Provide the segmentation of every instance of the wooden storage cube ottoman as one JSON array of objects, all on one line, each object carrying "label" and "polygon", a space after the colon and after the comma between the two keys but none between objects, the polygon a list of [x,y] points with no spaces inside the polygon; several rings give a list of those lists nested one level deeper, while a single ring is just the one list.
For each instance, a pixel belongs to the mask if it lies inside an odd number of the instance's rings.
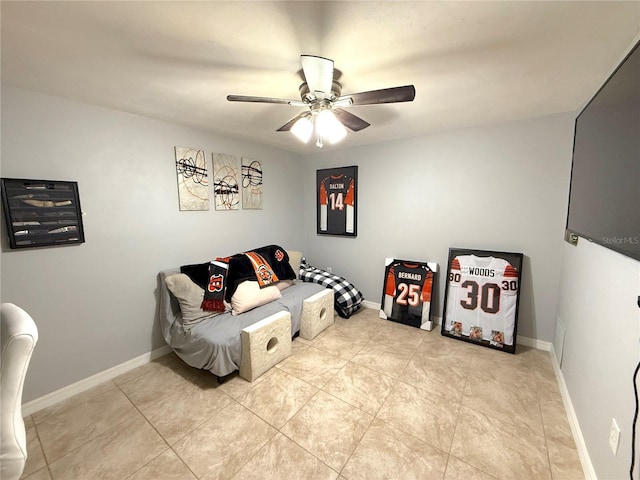
[{"label": "wooden storage cube ottoman", "polygon": [[249,381],[253,381],[272,367],[291,354],[291,316],[289,312],[281,311],[247,327],[241,331],[241,351],[240,376]]},{"label": "wooden storage cube ottoman", "polygon": [[334,323],[334,291],[331,289],[326,289],[307,298],[303,302],[300,331],[300,335],[303,339],[310,340],[314,339],[318,334],[330,326]]}]

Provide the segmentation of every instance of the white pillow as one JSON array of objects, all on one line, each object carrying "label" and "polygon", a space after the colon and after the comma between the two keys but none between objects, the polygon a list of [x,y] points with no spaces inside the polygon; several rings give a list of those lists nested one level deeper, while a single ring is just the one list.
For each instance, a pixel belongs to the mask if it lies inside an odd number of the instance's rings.
[{"label": "white pillow", "polygon": [[236,315],[281,298],[282,296],[278,287],[274,285],[260,288],[257,281],[251,280],[247,280],[238,285],[231,299],[232,314]]},{"label": "white pillow", "polygon": [[196,323],[206,318],[210,317],[220,312],[211,312],[202,310],[201,305],[204,295],[204,290],[196,284],[184,273],[170,275],[165,278],[165,282],[168,288],[178,301],[182,313],[183,323],[185,326]]},{"label": "white pillow", "polygon": [[295,273],[296,279],[299,278],[300,272],[300,265],[302,256],[302,252],[298,251],[291,251],[287,250],[287,253],[289,257],[289,262]]},{"label": "white pillow", "polygon": [[291,286],[295,284],[295,280],[281,280],[277,282],[276,281],[275,286],[281,291],[282,291]]}]

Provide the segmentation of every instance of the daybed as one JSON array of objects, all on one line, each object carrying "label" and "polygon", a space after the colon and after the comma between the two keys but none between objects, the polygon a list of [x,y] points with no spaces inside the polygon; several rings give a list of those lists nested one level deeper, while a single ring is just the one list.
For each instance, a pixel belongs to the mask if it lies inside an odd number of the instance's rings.
[{"label": "daybed", "polygon": [[[288,341],[300,332],[305,309],[307,319],[306,336],[314,336],[333,322],[333,290],[318,284],[298,281],[289,281],[289,285],[281,290],[274,286],[266,287],[280,291],[273,300],[249,310],[250,305],[241,305],[240,314],[228,312],[216,314],[199,310],[204,290],[191,281],[177,268],[159,272],[159,319],[165,341],[184,362],[194,367],[208,370],[220,379],[236,371],[241,369],[243,348],[241,338],[243,330],[249,334],[251,326],[269,318],[279,319],[282,326],[282,315],[276,315],[284,311],[290,318],[290,331],[287,327]],[[257,281],[243,283],[257,289]],[[250,380],[260,374],[253,371]],[[294,271],[298,272],[298,266],[294,259],[295,266]],[[272,341],[264,347],[271,349]],[[167,278],[171,287],[171,292],[167,284]]]}]

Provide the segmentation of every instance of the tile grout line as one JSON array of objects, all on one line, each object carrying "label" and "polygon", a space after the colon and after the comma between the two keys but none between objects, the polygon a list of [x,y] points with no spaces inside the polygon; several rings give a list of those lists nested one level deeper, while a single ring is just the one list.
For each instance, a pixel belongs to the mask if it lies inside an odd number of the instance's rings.
[{"label": "tile grout line", "polygon": [[[552,466],[552,461],[551,456],[549,452],[549,444],[547,436],[547,429],[544,421],[544,417],[542,411],[542,403],[539,394],[540,390],[537,379],[534,376],[534,381],[536,385],[536,398],[540,415],[540,419],[543,431],[545,450],[549,468],[549,474],[551,479],[553,480],[554,478]],[[534,367],[532,364],[532,370]]]},{"label": "tile grout line", "polygon": [[[318,388],[317,392],[306,401],[285,423],[278,431],[281,434],[297,445],[332,471],[336,471],[333,467],[329,465],[285,433],[282,430],[298,412],[302,410],[320,391],[355,408],[372,417],[372,418],[359,441],[345,462],[341,469],[337,472],[338,476],[342,475],[342,471],[355,451],[355,450],[370,427],[375,417],[356,406],[352,405],[349,403],[324,390],[324,387],[334,378],[350,363],[357,365],[349,360],[347,360],[345,364],[329,379],[320,387],[315,387]],[[309,383],[293,374],[283,371],[283,372],[296,378],[312,386],[316,386]],[[380,372],[374,372],[380,375]],[[323,349],[317,349],[321,351]]]},{"label": "tile grout line", "polygon": [[488,473],[478,467],[463,460],[452,454],[452,450],[462,411],[464,399],[466,395],[466,391],[469,380],[468,374],[465,378],[464,385],[462,389],[462,395],[458,407],[454,429],[454,431],[449,449],[447,463],[444,474],[446,474],[449,464],[451,457],[453,457],[467,465],[468,465],[477,470],[494,478],[498,478],[493,475]]},{"label": "tile grout line", "polygon": [[[60,415],[60,413],[56,414],[50,415],[36,424],[34,420],[34,426],[38,435],[38,439],[41,445],[42,451],[52,479],[53,477],[51,470],[52,464],[57,462],[68,456],[70,454],[78,450],[88,443],[96,439],[120,425],[134,416],[135,414],[130,415],[111,425],[105,430],[90,437],[83,443],[72,449],[67,451],[61,456],[53,460],[49,460],[42,443],[38,429],[38,424],[41,424],[55,417]],[[111,392],[107,391],[102,393],[90,396],[91,399],[105,395]],[[134,408],[137,408],[125,394],[121,392]]]},{"label": "tile grout line", "polygon": [[[391,392],[399,382],[399,378],[390,377],[394,382],[391,386],[390,390],[385,399],[378,408],[376,412],[373,416],[367,427],[342,467],[339,472],[339,476],[344,476],[342,473],[347,465],[362,442],[372,425],[374,421],[378,418],[377,416],[379,412],[382,408],[386,402]],[[384,375],[388,377],[388,375],[369,369],[379,375]],[[403,370],[403,372],[407,368],[408,364]],[[360,366],[363,368],[367,368],[368,367]],[[383,419],[379,419],[385,423]]]},{"label": "tile grout line", "polygon": [[[411,433],[405,431],[390,424],[383,419],[378,417],[380,411],[388,401],[389,396],[393,390],[401,381],[400,377],[405,373],[409,365],[414,358],[420,346],[424,341],[424,337],[415,350],[412,357],[402,369],[398,377],[391,377],[394,381],[386,398],[377,410],[363,434],[350,454],[342,467],[339,473],[341,476],[344,469],[361,443],[367,433],[371,427],[375,420],[379,420],[388,427],[403,433],[422,443],[424,443],[437,450],[442,451],[437,447],[420,439]],[[380,375],[390,376],[377,371],[371,370]],[[443,451],[447,456],[447,465],[449,458],[449,453]],[[443,478],[446,473],[446,464],[443,473]],[[356,408],[360,407],[354,406]]]},{"label": "tile grout line", "polygon": [[[447,455],[443,473],[444,477],[450,465],[451,457],[455,457],[459,461],[478,471],[486,474],[492,478],[496,476],[451,454],[455,438],[461,424],[462,407],[464,400],[467,395],[470,379],[470,375],[465,375],[464,384],[462,388],[462,396],[458,404],[455,420],[453,435],[447,452],[417,437],[394,426],[382,419],[378,417],[381,410],[388,401],[391,393],[401,382],[406,383],[401,379],[407,372],[412,361],[417,358],[419,350],[427,341],[427,337],[422,336],[420,343],[413,351],[410,358],[401,370],[399,376],[391,376],[386,373],[377,371],[366,366],[352,361],[353,357],[345,362],[321,387],[317,387],[307,381],[296,376],[296,375],[280,369],[276,366],[281,372],[297,379],[308,385],[315,387],[317,391],[297,409],[282,426],[281,428],[277,428],[259,415],[244,405],[225,390],[219,389],[221,393],[225,394],[225,398],[234,401],[228,404],[232,406],[234,402],[272,427],[276,433],[266,440],[254,454],[233,473],[232,477],[236,478],[241,470],[269,445],[279,433],[297,445],[305,452],[335,473],[337,471],[297,442],[292,438],[283,433],[282,430],[289,422],[317,396],[320,391],[372,417],[359,439],[354,445],[344,463],[337,473],[341,475],[345,468],[349,463],[360,446],[364,438],[370,430],[376,419],[379,419],[382,423],[419,441],[425,443]],[[336,378],[350,364],[359,368],[363,368],[379,376],[387,377],[393,380],[386,397],[377,408],[374,414],[369,413],[362,408],[331,393],[326,390],[328,384]],[[173,453],[194,477],[198,478],[191,469],[178,454],[165,438],[151,422],[142,411],[140,407],[134,403],[132,399],[122,390],[121,385],[110,380],[125,398],[132,404],[135,409],[154,430],[168,447],[144,465],[137,469],[132,474],[127,474],[126,478],[130,478],[169,450]],[[542,401],[539,390],[536,396],[537,413],[542,425],[542,434],[544,442],[550,477],[553,478],[552,465],[547,435],[547,428],[544,423],[542,411]],[[41,442],[40,433],[34,419],[33,424],[37,437],[49,475],[53,479],[50,462],[48,460]],[[181,437],[178,441],[200,428],[226,407],[224,407],[207,417],[195,427]],[[522,367],[527,367],[527,370],[535,369],[535,358],[529,356],[527,364],[522,364]],[[382,336],[383,332],[380,332],[359,349],[359,352],[376,339]],[[258,382],[240,395],[237,398],[241,398],[258,386],[262,382]],[[318,350],[333,356],[339,357],[339,355],[334,354],[321,348],[315,347]],[[411,384],[407,384],[419,390],[427,391],[422,386],[418,387]],[[89,441],[93,440],[106,432],[106,431],[91,438]],[[76,450],[81,447],[77,447],[64,455],[61,458]],[[52,416],[47,416],[40,423],[54,417]],[[126,418],[116,425],[119,425],[134,415]],[[490,418],[497,418],[493,415],[483,414]],[[142,376],[140,375],[127,381],[132,381]],[[198,380],[194,377],[192,383],[196,384]],[[539,379],[535,379],[536,385],[539,384]],[[179,391],[177,388],[171,395]],[[342,333],[335,329],[336,334]],[[309,347],[315,345],[307,345]],[[148,372],[143,375],[150,374]]]},{"label": "tile grout line", "polygon": [[[166,452],[167,450],[172,449],[168,442],[164,437],[149,420],[140,409],[133,401],[120,387],[120,385],[115,382],[116,386],[120,391],[127,399],[133,406],[137,411],[158,435],[164,442],[168,448],[164,450],[153,458],[148,462],[127,476],[125,480],[130,478],[155,460]],[[147,374],[143,374],[136,377],[129,381],[131,381]],[[184,460],[176,454],[184,465]],[[128,383],[127,381],[122,384]],[[189,467],[185,464],[190,471]]]},{"label": "tile grout line", "polygon": [[[50,468],[49,462],[45,454],[41,439],[40,438],[40,434],[37,427],[35,420],[33,419],[33,415],[30,415],[33,423],[33,427],[35,431],[39,446],[41,450],[45,464],[45,468],[46,468],[49,474],[49,476],[52,480],[54,478]],[[32,472],[32,473],[28,475],[31,475],[43,469],[40,469],[35,472]]]},{"label": "tile grout line", "polygon": [[[249,408],[245,406],[237,399],[230,396],[238,405],[270,426],[277,432],[270,438],[245,462],[241,465],[233,475],[230,480],[236,477],[243,468],[264,449],[268,446],[268,445],[279,433],[297,445],[310,455],[332,470],[335,471],[328,465],[293,439],[281,431],[297,413],[313,399],[321,389],[300,378],[278,367],[279,364],[287,359],[284,359],[273,367],[276,368],[286,375],[291,376],[304,383],[317,389],[317,391],[284,423],[282,427],[278,428]],[[267,379],[263,379],[263,380],[250,387],[247,391],[242,393],[238,398],[245,396],[259,385]],[[310,348],[312,345],[308,345]]]}]

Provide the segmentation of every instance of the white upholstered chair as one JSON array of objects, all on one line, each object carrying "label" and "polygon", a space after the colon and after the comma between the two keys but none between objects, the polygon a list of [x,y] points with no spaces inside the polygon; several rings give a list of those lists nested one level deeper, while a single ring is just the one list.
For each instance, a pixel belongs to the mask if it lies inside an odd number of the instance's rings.
[{"label": "white upholstered chair", "polygon": [[0,480],[15,480],[19,479],[23,471],[27,457],[25,428],[22,416],[22,396],[24,381],[33,350],[38,338],[38,332],[34,321],[24,310],[11,303],[2,303],[0,307],[0,321],[1,325],[0,336],[1,345],[0,386]]}]

